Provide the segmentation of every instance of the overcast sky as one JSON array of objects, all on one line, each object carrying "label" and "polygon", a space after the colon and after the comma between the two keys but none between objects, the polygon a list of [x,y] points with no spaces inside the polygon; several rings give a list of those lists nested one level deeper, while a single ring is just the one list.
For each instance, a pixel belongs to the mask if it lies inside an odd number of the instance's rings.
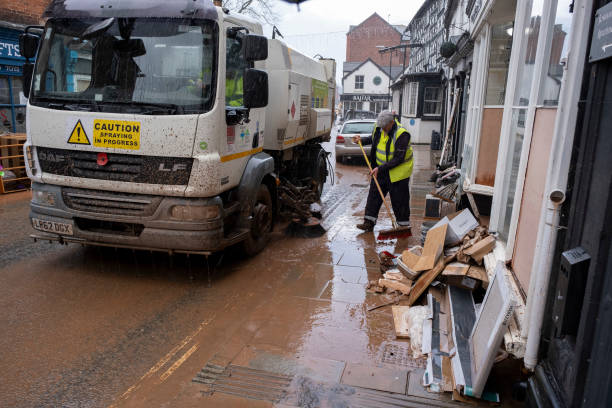
[{"label": "overcast sky", "polygon": [[[342,69],[342,63],[345,59],[346,53],[346,35],[350,25],[357,25],[375,12],[392,24],[402,24],[407,25],[423,2],[423,0],[309,0],[301,4],[299,13],[295,5],[291,5],[280,0],[273,0],[275,9],[280,16],[277,26],[284,37],[289,46],[311,57],[317,54],[335,59],[337,64],[337,80],[341,85]],[[271,36],[271,27],[267,26],[263,28],[266,36]]]}]

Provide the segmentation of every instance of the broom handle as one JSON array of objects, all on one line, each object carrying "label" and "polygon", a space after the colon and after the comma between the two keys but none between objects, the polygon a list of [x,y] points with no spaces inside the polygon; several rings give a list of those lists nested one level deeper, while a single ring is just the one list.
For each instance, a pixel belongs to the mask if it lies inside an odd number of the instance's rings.
[{"label": "broom handle", "polygon": [[[385,206],[392,223],[394,229],[397,229],[398,227],[397,223],[386,200],[381,188],[378,182],[376,177],[373,177],[375,183],[380,194],[382,200]],[[360,147],[366,162],[371,173],[372,172],[372,168],[369,160],[360,140],[357,141]]]}]

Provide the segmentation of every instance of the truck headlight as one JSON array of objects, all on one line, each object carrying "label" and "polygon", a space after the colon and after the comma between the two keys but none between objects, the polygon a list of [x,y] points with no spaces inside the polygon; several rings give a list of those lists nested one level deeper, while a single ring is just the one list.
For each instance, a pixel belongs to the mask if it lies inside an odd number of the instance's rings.
[{"label": "truck headlight", "polygon": [[208,220],[218,218],[220,214],[219,206],[213,205],[209,206],[187,205],[176,205],[171,208],[171,216],[176,219],[184,221],[191,221]]},{"label": "truck headlight", "polygon": [[51,192],[35,190],[32,194],[32,202],[42,205],[54,207],[56,204],[56,199],[55,194]]}]

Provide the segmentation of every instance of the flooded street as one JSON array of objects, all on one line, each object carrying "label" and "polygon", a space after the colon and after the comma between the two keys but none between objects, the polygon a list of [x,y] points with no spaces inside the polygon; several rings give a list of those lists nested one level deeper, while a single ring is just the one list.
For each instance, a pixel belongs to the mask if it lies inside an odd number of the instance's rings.
[{"label": "flooded street", "polygon": [[[407,342],[396,341],[389,306],[368,312],[368,308],[393,300],[393,296],[366,293],[367,282],[381,277],[376,254],[384,249],[396,253],[418,242],[425,192],[431,187],[427,181],[432,169],[429,147],[415,145],[415,173],[412,179],[412,221],[414,237],[379,243],[373,233],[363,233],[354,227],[363,217],[368,182],[366,168],[359,160],[335,165],[334,185],[328,182],[322,200],[326,234],[318,238],[289,237],[278,227],[268,248],[252,259],[241,258],[234,249],[208,260],[199,256],[169,256],[165,254],[31,242],[27,192],[1,198],[0,207],[5,222],[0,240],[0,304],[2,308],[0,343],[0,406],[272,406],[281,387],[286,405],[303,404],[302,395],[325,396],[325,384],[338,384],[345,370],[373,367],[390,372],[398,370],[408,376],[408,406],[443,404],[438,395],[417,391],[421,369],[414,361],[389,358],[406,350]],[[253,371],[252,381],[227,385],[226,392],[209,393],[207,384],[191,381],[206,367],[242,367]],[[390,227],[390,221],[382,211],[376,230]],[[264,373],[278,373],[271,388]],[[350,386],[345,398],[360,398]],[[335,390],[333,398],[342,397],[344,391]]]}]

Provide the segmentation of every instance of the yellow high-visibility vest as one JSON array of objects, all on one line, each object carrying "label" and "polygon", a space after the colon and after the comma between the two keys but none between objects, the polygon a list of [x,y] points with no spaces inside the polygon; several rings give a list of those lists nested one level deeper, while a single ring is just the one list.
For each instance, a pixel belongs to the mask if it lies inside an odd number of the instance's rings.
[{"label": "yellow high-visibility vest", "polygon": [[241,75],[240,77],[226,80],[226,106],[239,107],[243,106],[243,78]]},{"label": "yellow high-visibility vest", "polygon": [[[396,120],[397,127],[398,126],[393,139],[390,145],[389,156],[387,157],[386,147],[389,137],[389,135],[381,128],[381,136],[376,147],[376,161],[379,166],[386,163],[392,159],[395,151],[395,143],[398,137],[407,132]],[[413,170],[413,152],[410,141],[409,143],[403,163],[389,170],[390,179],[392,183],[411,177]]]}]

